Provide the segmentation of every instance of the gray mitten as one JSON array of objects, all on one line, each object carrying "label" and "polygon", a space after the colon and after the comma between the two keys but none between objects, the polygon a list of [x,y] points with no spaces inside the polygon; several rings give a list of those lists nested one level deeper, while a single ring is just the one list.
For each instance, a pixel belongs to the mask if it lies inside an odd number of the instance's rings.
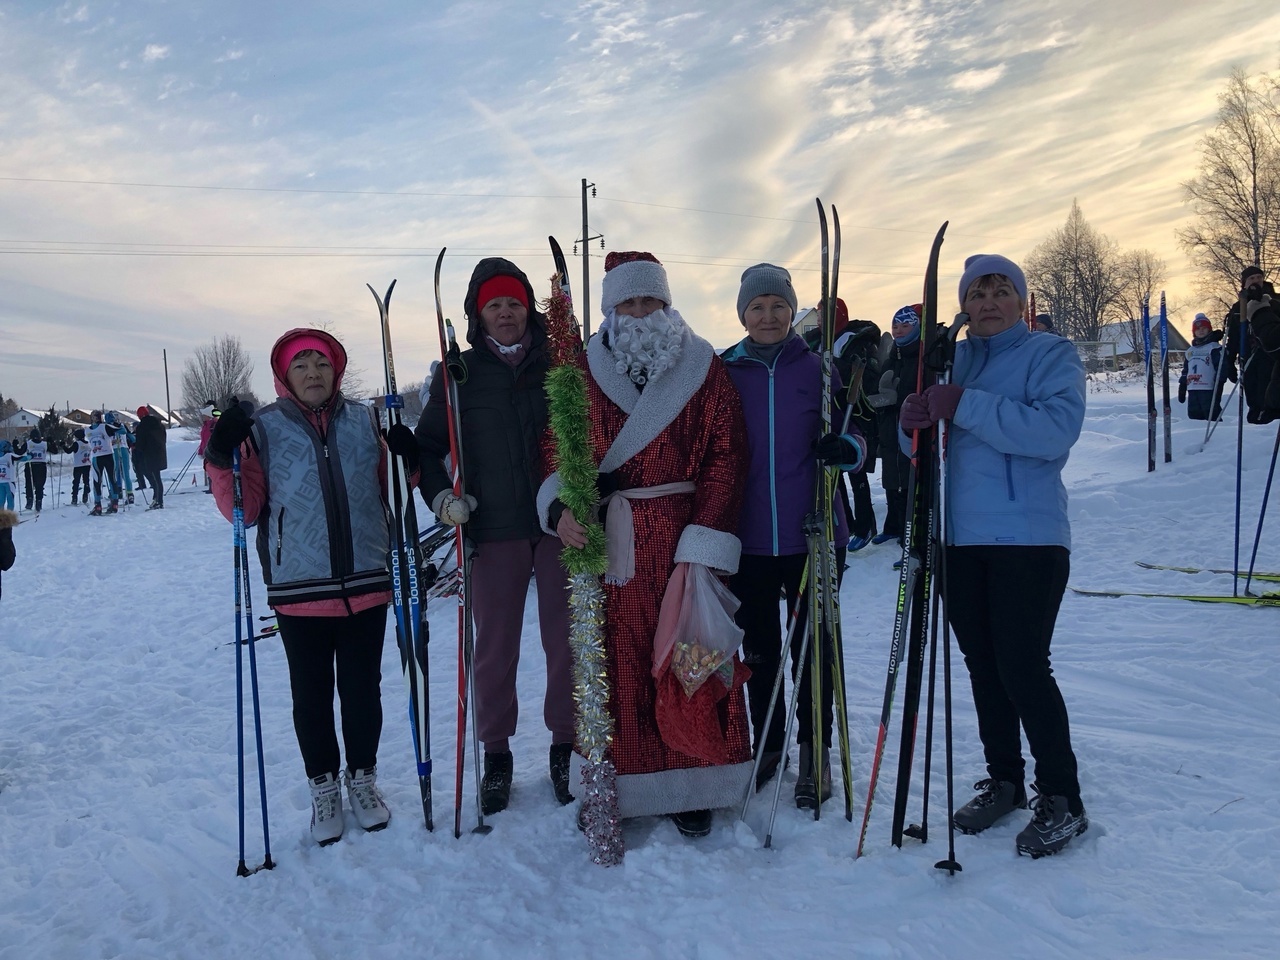
[{"label": "gray mitten", "polygon": [[899,381],[893,370],[889,369],[882,374],[878,386],[878,393],[868,396],[868,402],[873,409],[880,409],[894,406],[897,402]]}]

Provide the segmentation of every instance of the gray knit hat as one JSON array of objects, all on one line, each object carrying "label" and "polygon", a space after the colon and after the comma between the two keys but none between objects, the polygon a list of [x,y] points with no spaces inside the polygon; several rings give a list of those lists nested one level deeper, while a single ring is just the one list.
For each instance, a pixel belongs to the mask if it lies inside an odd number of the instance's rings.
[{"label": "gray knit hat", "polygon": [[986,275],[1003,275],[1010,280],[1023,303],[1027,302],[1027,284],[1022,270],[1008,258],[993,254],[977,254],[966,259],[964,272],[959,284],[959,303],[963,306],[969,288],[977,280]]},{"label": "gray knit hat", "polygon": [[740,320],[745,323],[745,311],[749,303],[755,298],[762,295],[775,295],[785,300],[791,309],[793,320],[797,310],[797,298],[789,273],[785,268],[768,263],[762,263],[747,268],[741,276],[741,284],[737,299],[737,310]]}]

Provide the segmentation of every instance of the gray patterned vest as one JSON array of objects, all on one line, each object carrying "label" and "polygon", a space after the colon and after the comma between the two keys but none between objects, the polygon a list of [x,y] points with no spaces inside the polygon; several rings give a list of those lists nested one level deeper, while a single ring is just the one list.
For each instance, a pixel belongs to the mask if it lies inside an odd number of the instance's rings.
[{"label": "gray patterned vest", "polygon": [[258,410],[253,431],[266,481],[267,501],[257,521],[257,548],[267,586],[268,604],[277,605],[349,597],[392,589],[387,564],[390,536],[388,515],[377,480],[381,451],[374,411],[336,395],[326,435],[322,436],[295,402],[285,398]]}]

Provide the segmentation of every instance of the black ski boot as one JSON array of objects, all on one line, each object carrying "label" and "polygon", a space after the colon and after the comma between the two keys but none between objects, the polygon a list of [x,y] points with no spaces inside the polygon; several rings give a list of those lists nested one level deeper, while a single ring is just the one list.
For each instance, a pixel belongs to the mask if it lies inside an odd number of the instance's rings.
[{"label": "black ski boot", "polygon": [[954,813],[952,819],[955,828],[965,835],[973,835],[984,831],[1015,810],[1027,808],[1026,790],[1021,784],[984,778],[973,785],[980,793]]},{"label": "black ski boot", "polygon": [[1077,800],[1074,805],[1079,810],[1072,812],[1072,805],[1066,796],[1038,794],[1032,803],[1033,815],[1031,821],[1017,836],[1016,844],[1018,855],[1026,854],[1035,859],[1060,852],[1075,837],[1088,830],[1089,822],[1082,804]]},{"label": "black ski boot", "polygon": [[571,757],[573,749],[572,743],[551,744],[549,755],[549,772],[556,800],[560,805],[567,805],[575,799],[571,792],[570,782]]},{"label": "black ski boot", "polygon": [[765,750],[762,756],[759,769],[755,781],[755,791],[759,792],[765,785],[773,779],[783,762],[783,750],[773,751]]},{"label": "black ski boot", "polygon": [[[800,744],[798,778],[795,788],[795,802],[799,809],[814,809],[817,805],[818,791],[813,777],[811,744]],[[829,747],[822,747],[821,778],[821,798],[824,803],[832,797],[832,782]]]},{"label": "black ski boot", "polygon": [[681,835],[688,838],[697,838],[704,837],[710,834],[712,826],[712,811],[708,809],[688,811],[670,814],[671,818]]},{"label": "black ski boot", "polygon": [[100,503],[96,503],[90,511],[88,515],[93,516],[99,516],[99,517],[103,515],[103,511]]},{"label": "black ski boot", "polygon": [[481,784],[481,805],[483,814],[487,816],[505,810],[509,804],[513,773],[513,757],[510,751],[499,753],[494,753],[486,751],[484,755],[484,772]]}]

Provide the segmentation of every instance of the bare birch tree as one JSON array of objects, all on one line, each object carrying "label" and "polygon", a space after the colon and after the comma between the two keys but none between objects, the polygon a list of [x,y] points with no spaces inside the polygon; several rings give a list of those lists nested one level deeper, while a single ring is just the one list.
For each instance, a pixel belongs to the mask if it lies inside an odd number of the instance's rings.
[{"label": "bare birch tree", "polygon": [[1191,226],[1178,231],[1178,238],[1197,270],[1201,294],[1214,297],[1226,307],[1233,301],[1243,266],[1256,263],[1269,273],[1280,267],[1280,78],[1263,74],[1255,80],[1236,67],[1219,99],[1218,124],[1200,143],[1202,153],[1197,176],[1181,185],[1195,216]]}]

